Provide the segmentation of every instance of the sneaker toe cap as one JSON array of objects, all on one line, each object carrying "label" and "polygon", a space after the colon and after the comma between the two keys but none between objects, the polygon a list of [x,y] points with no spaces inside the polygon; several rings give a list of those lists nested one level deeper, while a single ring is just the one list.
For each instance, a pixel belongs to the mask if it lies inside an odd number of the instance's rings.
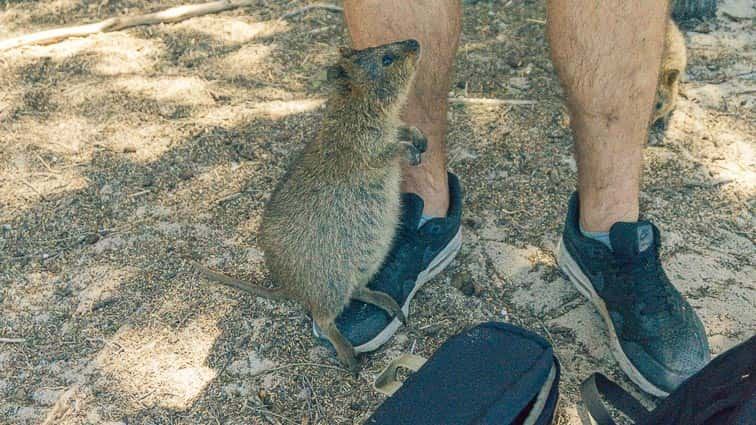
[{"label": "sneaker toe cap", "polygon": [[354,302],[337,318],[337,327],[345,338],[356,348],[371,341],[383,331],[389,325],[392,320],[387,313],[375,306],[367,304]]},{"label": "sneaker toe cap", "polygon": [[647,344],[643,346],[634,342],[621,342],[623,350],[635,367],[647,380],[660,389],[668,393],[674,391],[681,383],[704,367],[710,359],[708,345],[704,335],[702,340],[701,336],[692,334],[684,338],[674,338],[670,340],[657,339],[655,344]]}]

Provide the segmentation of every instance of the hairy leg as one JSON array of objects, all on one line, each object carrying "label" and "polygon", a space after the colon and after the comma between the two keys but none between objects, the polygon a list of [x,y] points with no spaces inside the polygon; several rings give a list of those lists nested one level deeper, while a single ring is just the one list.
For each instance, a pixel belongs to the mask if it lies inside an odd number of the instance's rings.
[{"label": "hairy leg", "polygon": [[604,232],[617,221],[635,222],[638,218],[639,186],[642,167],[642,149],[646,140],[661,60],[669,8],[668,0],[641,0],[635,3],[618,0],[550,0],[548,6],[548,34],[553,62],[566,93],[576,145],[581,226],[587,231]]},{"label": "hairy leg", "polygon": [[447,121],[447,96],[449,89],[452,68],[461,26],[461,13],[460,0],[345,0],[344,5],[346,21],[354,48],[359,49],[411,38],[421,42],[421,57],[414,86],[411,92],[402,118],[408,125],[418,127],[427,138],[428,147],[419,166],[403,168],[403,191],[417,194],[425,201],[424,214],[441,217],[447,215],[449,196],[446,169],[446,150],[444,141]]}]

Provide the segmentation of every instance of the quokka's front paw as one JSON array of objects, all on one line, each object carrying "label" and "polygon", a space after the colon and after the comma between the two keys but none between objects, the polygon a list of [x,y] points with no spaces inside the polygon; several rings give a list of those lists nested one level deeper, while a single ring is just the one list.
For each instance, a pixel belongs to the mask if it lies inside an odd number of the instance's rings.
[{"label": "quokka's front paw", "polygon": [[409,142],[421,153],[425,152],[427,148],[427,139],[423,133],[419,129],[415,127],[402,126],[399,130],[399,140]]},{"label": "quokka's front paw", "polygon": [[421,156],[422,152],[416,146],[409,142],[400,142],[403,147],[404,147],[405,151],[405,157],[409,165],[414,166],[418,166],[421,162]]}]

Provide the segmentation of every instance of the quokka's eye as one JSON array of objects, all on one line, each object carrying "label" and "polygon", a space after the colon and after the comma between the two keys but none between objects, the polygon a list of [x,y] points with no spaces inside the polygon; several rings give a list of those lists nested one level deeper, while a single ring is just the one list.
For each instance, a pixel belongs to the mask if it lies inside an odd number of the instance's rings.
[{"label": "quokka's eye", "polygon": [[391,65],[394,61],[394,59],[393,55],[389,54],[387,54],[383,56],[382,61],[383,66],[387,66]]}]

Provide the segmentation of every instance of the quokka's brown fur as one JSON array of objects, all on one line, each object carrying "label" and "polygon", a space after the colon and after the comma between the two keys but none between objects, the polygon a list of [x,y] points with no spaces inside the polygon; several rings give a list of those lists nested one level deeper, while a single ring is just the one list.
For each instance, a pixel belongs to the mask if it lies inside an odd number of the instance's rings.
[{"label": "quokka's brown fur", "polygon": [[341,361],[353,372],[359,370],[354,348],[336,327],[335,320],[352,298],[374,304],[404,320],[404,316],[397,302],[387,295],[367,288],[368,281],[377,271],[388,252],[397,227],[400,213],[400,165],[403,155],[408,153],[411,163],[417,163],[427,141],[417,129],[400,126],[399,115],[412,82],[419,53],[419,45],[414,39],[361,50],[342,49],[342,59],[328,70],[328,78],[336,87],[328,102],[320,133],[292,161],[286,173],[278,183],[265,209],[257,238],[276,289],[267,289],[201,268],[208,277],[264,297],[297,301],[309,311],[323,333],[333,344]]},{"label": "quokka's brown fur", "polygon": [[664,45],[664,50],[657,88],[652,124],[658,123],[665,128],[669,118],[676,105],[678,99],[681,79],[686,67],[687,60],[687,56],[684,37],[675,23],[671,20],[669,20]]}]

